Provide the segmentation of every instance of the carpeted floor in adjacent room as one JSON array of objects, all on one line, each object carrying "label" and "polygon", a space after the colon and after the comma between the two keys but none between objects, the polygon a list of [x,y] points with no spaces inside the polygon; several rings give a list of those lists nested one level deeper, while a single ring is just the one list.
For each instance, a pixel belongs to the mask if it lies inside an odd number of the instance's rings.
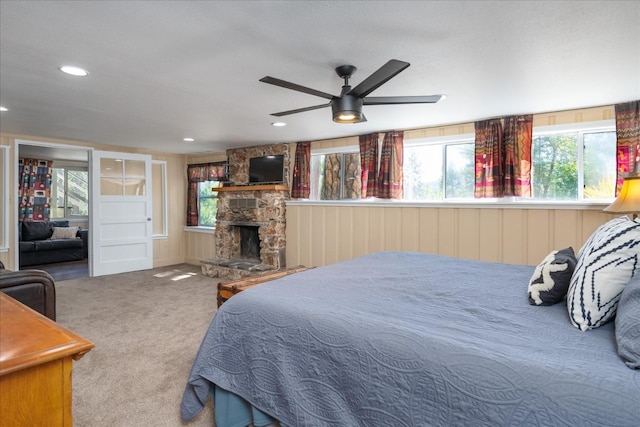
[{"label": "carpeted floor in adjacent room", "polygon": [[214,426],[212,405],[210,400],[204,410],[196,419],[184,424],[180,417],[180,403],[191,365],[203,336],[216,310],[216,293],[218,280],[202,275],[198,266],[184,265],[99,277],[56,281],[58,323],[95,343],[96,347],[73,365],[73,417],[75,427],[159,427],[190,426],[195,427]]}]

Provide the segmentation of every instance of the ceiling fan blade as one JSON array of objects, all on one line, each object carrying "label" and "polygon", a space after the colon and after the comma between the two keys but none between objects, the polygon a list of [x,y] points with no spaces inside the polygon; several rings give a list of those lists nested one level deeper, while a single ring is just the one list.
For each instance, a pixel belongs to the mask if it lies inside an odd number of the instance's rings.
[{"label": "ceiling fan blade", "polygon": [[387,97],[368,97],[363,99],[363,105],[381,105],[404,104],[434,103],[435,103],[444,98],[444,95],[433,95],[429,96],[409,96]]},{"label": "ceiling fan blade", "polygon": [[362,98],[366,96],[395,76],[409,66],[410,64],[406,62],[393,59],[385,64],[350,91],[348,94],[351,95]]},{"label": "ceiling fan blade", "polygon": [[266,76],[258,81],[274,85],[293,90],[328,99],[330,100],[334,98],[334,96],[330,94],[313,89],[269,76]]},{"label": "ceiling fan blade", "polygon": [[285,111],[283,112],[273,113],[270,115],[278,117],[294,114],[309,111],[322,108],[328,107],[332,104],[330,103],[326,104],[324,104],[313,106]]}]

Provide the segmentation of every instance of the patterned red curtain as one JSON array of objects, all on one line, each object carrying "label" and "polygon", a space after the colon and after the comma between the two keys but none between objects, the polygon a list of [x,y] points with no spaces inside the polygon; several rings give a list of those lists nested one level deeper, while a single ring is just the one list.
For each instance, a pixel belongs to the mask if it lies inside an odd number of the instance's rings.
[{"label": "patterned red curtain", "polygon": [[623,183],[623,178],[631,173],[640,172],[640,100],[627,103],[619,104],[615,105],[617,146],[617,169],[616,196],[618,195]]},{"label": "patterned red curtain", "polygon": [[481,121],[475,122],[475,187],[474,196],[477,198],[484,198],[503,197],[502,145],[502,127],[500,119],[490,119]]},{"label": "patterned red curtain", "polygon": [[210,163],[206,164],[198,164],[188,165],[187,172],[188,183],[187,194],[187,226],[199,226],[198,197],[198,183],[206,181],[213,181],[226,180],[226,168],[224,163]]},{"label": "patterned red curtain", "polygon": [[50,207],[52,172],[52,161],[47,160],[27,159],[19,159],[19,188],[18,221],[48,221],[50,218]]},{"label": "patterned red curtain", "polygon": [[377,132],[372,134],[359,136],[359,146],[361,170],[361,198],[373,197],[377,196],[378,149],[379,135]]},{"label": "patterned red curtain", "polygon": [[522,115],[520,116],[505,117],[503,141],[504,153],[504,178],[503,185],[504,191],[503,196],[531,197],[531,156],[532,134],[532,127],[533,115]]},{"label": "patterned red curtain", "polygon": [[381,153],[380,164],[378,179],[378,197],[388,199],[403,199],[403,142],[404,132],[400,131],[393,132],[387,132],[384,137]]},{"label": "patterned red curtain", "polygon": [[297,142],[296,147],[293,174],[291,193],[291,198],[309,198],[310,192],[310,152],[311,142]]}]

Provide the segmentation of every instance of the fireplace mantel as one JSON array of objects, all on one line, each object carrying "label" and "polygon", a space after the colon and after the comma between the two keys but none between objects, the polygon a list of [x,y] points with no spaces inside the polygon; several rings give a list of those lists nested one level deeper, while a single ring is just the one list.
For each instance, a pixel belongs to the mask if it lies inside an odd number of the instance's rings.
[{"label": "fireplace mantel", "polygon": [[284,185],[276,184],[266,184],[262,185],[256,185],[234,186],[217,188],[213,188],[212,191],[221,192],[228,192],[251,191],[287,191],[289,190],[288,186]]}]

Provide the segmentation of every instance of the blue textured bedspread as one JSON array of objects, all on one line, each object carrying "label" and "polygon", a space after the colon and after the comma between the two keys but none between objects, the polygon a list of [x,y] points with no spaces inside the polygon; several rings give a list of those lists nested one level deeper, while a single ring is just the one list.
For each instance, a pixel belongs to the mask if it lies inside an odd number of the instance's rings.
[{"label": "blue textured bedspread", "polygon": [[216,314],[196,356],[182,401],[182,417],[189,420],[203,408],[211,382],[240,396],[288,426],[587,426],[640,426],[640,372],[627,368],[617,354],[613,322],[595,330],[582,332],[570,324],[565,303],[552,306],[531,306],[527,297],[527,284],[535,267],[472,261],[418,253],[382,252],[295,274],[251,289],[229,299]]}]

